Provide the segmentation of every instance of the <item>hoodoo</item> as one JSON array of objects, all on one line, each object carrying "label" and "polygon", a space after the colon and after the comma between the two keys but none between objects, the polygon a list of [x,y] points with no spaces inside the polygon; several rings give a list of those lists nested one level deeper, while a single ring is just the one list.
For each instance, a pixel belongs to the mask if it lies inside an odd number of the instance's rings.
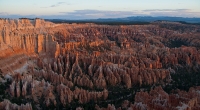
[{"label": "hoodoo", "polygon": [[166,109],[179,109],[196,110],[200,109],[200,91],[199,87],[200,69],[200,41],[199,37],[200,25],[194,25],[166,22],[153,22],[147,25],[99,25],[90,23],[82,24],[69,24],[65,23],[57,24],[37,18],[33,20],[23,18],[21,19],[0,19],[0,82],[1,89],[0,92],[0,109],[16,109],[21,110],[44,109],[55,108],[60,109],[64,108],[71,109],[78,109],[90,107],[97,110],[132,109],[136,110],[151,109],[159,110]]}]

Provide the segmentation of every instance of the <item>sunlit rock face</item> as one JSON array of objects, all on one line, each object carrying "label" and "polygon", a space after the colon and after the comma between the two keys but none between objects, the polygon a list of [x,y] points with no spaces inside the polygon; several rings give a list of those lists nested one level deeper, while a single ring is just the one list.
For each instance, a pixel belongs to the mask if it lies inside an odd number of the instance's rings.
[{"label": "sunlit rock face", "polygon": [[[10,74],[8,86],[5,93],[11,98],[16,98],[29,104],[19,106],[11,103],[19,103],[17,102],[2,101],[0,107],[4,109],[6,107],[22,107],[22,110],[31,108],[31,106],[38,109],[47,109],[53,107],[61,107],[61,108],[77,105],[81,110],[84,104],[93,104],[95,109],[103,109],[100,104],[104,103],[108,105],[106,109],[112,109],[119,108],[112,104],[114,100],[127,100],[122,103],[121,109],[154,109],[158,110],[164,107],[169,107],[166,109],[173,109],[187,105],[188,109],[198,109],[198,98],[198,94],[193,95],[183,102],[181,98],[174,97],[177,95],[166,93],[161,87],[157,87],[149,92],[137,92],[135,98],[133,93],[140,88],[145,90],[145,86],[160,85],[164,86],[172,82],[171,74],[176,74],[180,72],[196,73],[200,73],[200,52],[198,46],[200,46],[200,42],[198,37],[200,28],[199,26],[190,26],[196,29],[189,33],[187,33],[190,28],[186,28],[184,32],[166,27],[169,25],[184,27],[184,25],[177,23],[172,24],[168,23],[165,24],[156,22],[148,25],[107,25],[85,24],[56,24],[39,19],[30,20],[26,19],[11,20],[9,19],[0,19],[0,70],[2,77]],[[176,93],[182,97],[186,97],[183,91]],[[134,98],[135,102],[127,101]],[[197,91],[197,88],[191,88],[191,90]],[[195,93],[189,91],[186,95]],[[175,99],[177,102],[170,102]],[[164,29],[162,25],[166,26]]]}]

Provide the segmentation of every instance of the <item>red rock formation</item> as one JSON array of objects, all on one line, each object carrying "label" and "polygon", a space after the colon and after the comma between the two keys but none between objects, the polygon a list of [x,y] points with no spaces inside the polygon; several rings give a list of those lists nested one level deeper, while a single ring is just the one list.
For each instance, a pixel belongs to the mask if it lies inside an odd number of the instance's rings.
[{"label": "red rock formation", "polygon": [[150,93],[144,92],[138,92],[135,97],[135,102],[133,106],[139,110],[139,108],[135,107],[139,105],[137,104],[140,103],[144,105],[148,105],[145,107],[148,109],[153,109],[157,110],[168,109],[166,110],[173,109],[183,109],[194,110],[198,110],[200,107],[198,97],[199,99],[199,93],[200,87],[190,88],[189,92],[182,91],[178,90],[176,92],[178,93],[172,94],[167,94],[166,91],[165,93],[161,87],[156,87],[155,89],[150,91]]},{"label": "red rock formation", "polygon": [[[176,109],[187,110],[199,110],[200,108],[199,102],[200,92],[199,94],[200,87],[190,88],[189,92],[182,91],[178,90],[176,91],[177,93],[168,94],[164,91],[163,91],[162,87],[156,87],[156,88],[152,90],[148,93],[149,92],[137,92],[135,97],[135,101],[134,104],[126,100],[126,102],[125,100],[121,106],[122,107],[117,108],[117,110],[125,109],[141,110],[147,109],[148,110],[172,110]],[[97,104],[95,108],[95,109],[100,110],[114,110],[116,109],[114,105],[110,105],[110,104],[106,107],[108,108],[100,108]]]},{"label": "red rock formation", "polygon": [[[109,93],[109,87],[113,87],[117,86],[128,89],[135,86],[150,85],[161,82],[163,83],[170,81],[170,73],[176,73],[178,69],[182,68],[186,70],[198,73],[200,70],[199,66],[200,64],[200,52],[197,47],[200,45],[199,40],[198,26],[188,26],[194,29],[189,35],[188,27],[185,32],[171,30],[170,24],[154,23],[147,25],[138,26],[138,25],[115,26],[90,24],[55,24],[39,19],[32,20],[24,19],[14,20],[0,19],[0,68],[3,73],[3,75],[9,73],[13,78],[9,90],[12,97],[18,97],[29,98],[38,104],[43,97],[43,103],[47,106],[54,104],[55,106],[59,103],[65,106],[76,100],[77,100],[82,104],[92,101],[96,102],[100,100],[107,100]],[[189,105],[192,109],[199,109],[195,108],[199,100],[188,96],[190,100],[184,100],[183,105],[179,105],[180,99],[173,95],[167,95],[161,88],[157,88],[149,93],[143,92],[137,93],[136,98],[136,103],[132,104],[128,102],[124,102],[122,109],[146,109],[163,109],[171,104],[173,108],[179,106]],[[177,48],[173,48],[173,42],[184,42],[185,46],[177,46]],[[108,109],[115,109],[114,105],[109,105]],[[172,24],[172,26],[186,26],[179,24]],[[172,99],[175,100],[175,104],[170,102]]]},{"label": "red rock formation", "polygon": [[0,109],[3,110],[32,110],[32,108],[31,104],[27,103],[25,105],[23,104],[19,105],[11,103],[10,101],[5,99],[4,101],[0,102]]},{"label": "red rock formation", "polygon": [[60,100],[63,105],[65,105],[71,103],[72,100],[74,99],[78,99],[79,101],[79,103],[86,103],[90,101],[91,100],[96,101],[101,98],[104,98],[102,99],[106,100],[108,96],[108,92],[109,91],[105,90],[101,92],[90,92],[83,89],[80,89],[76,87],[74,91],[71,91],[70,88],[69,88],[66,86],[62,84],[57,87],[57,92],[58,92],[60,96]]}]

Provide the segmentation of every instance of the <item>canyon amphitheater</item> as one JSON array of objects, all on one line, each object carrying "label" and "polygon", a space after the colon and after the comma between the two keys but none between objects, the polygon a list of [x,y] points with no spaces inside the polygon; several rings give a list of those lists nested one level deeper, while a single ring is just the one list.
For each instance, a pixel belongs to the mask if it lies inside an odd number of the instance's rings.
[{"label": "canyon amphitheater", "polygon": [[85,110],[89,110],[93,109],[100,110],[200,110],[200,25],[183,24],[176,22],[158,21],[143,25],[112,25],[88,23],[53,23],[39,18],[31,20],[24,18],[22,19],[0,19],[0,110],[66,110],[70,109]]}]

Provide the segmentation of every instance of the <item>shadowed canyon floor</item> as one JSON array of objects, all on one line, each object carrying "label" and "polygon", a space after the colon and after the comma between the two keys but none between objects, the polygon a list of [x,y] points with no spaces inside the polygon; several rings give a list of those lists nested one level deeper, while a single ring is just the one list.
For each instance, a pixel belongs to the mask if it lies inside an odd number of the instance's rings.
[{"label": "shadowed canyon floor", "polygon": [[200,29],[199,25],[184,24],[173,22],[153,22],[147,25],[99,25],[90,23],[80,24],[69,24],[63,23],[57,24],[39,19],[32,20],[26,19],[17,19],[13,20],[7,19],[0,19],[0,88],[0,109],[26,110],[65,109],[80,109],[114,110],[116,109],[121,110],[125,109],[132,110],[200,110]]}]

